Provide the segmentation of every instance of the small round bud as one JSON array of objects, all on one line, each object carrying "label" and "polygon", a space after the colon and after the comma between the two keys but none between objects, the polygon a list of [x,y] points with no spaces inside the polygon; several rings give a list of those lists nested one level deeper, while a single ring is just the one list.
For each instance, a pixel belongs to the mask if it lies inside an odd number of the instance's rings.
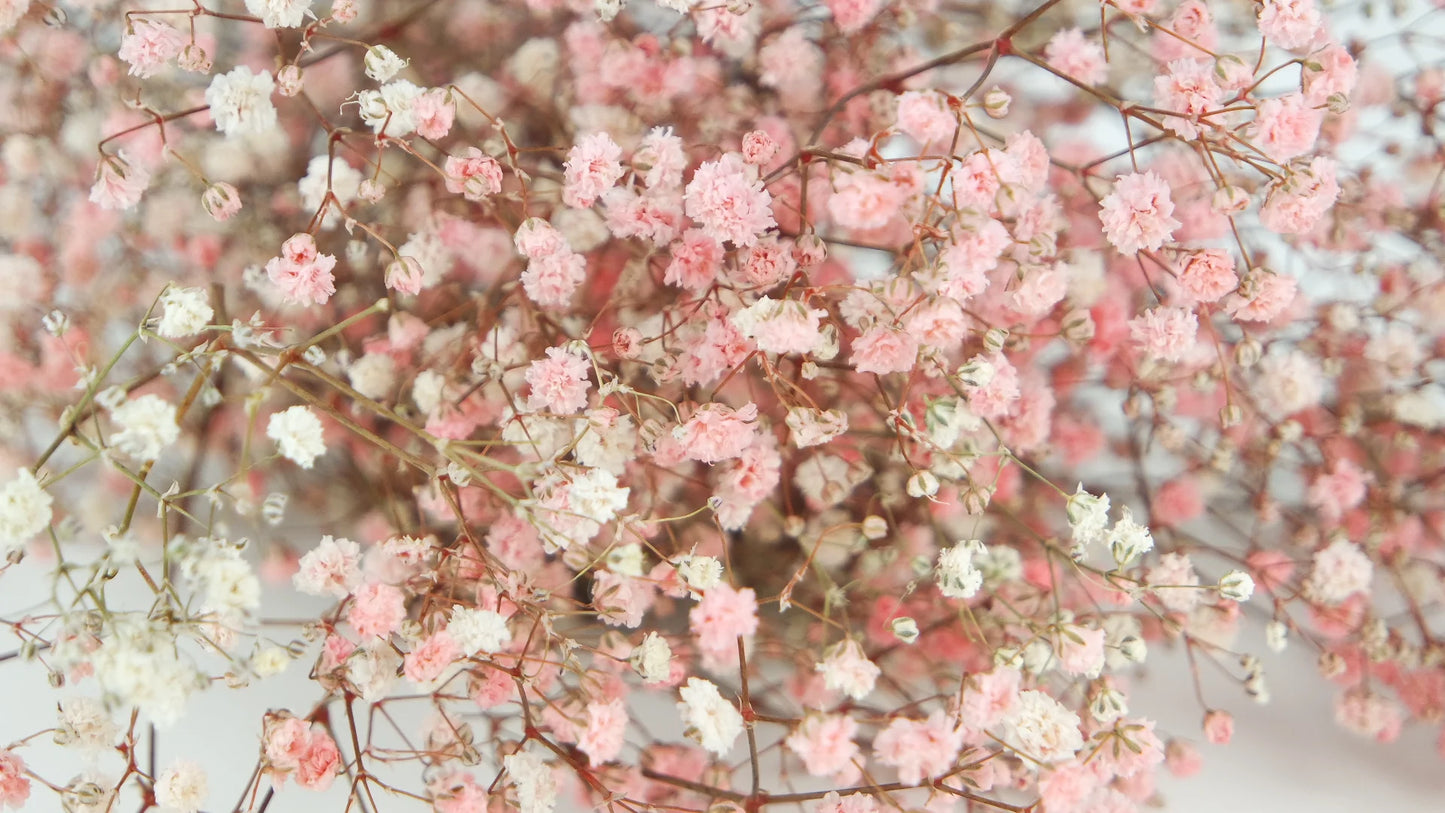
[{"label": "small round bud", "polygon": [[922,498],[930,498],[937,494],[940,485],[937,477],[927,470],[914,473],[908,480],[905,488],[907,495],[915,499]]},{"label": "small round bud", "polygon": [[239,192],[233,185],[223,182],[216,182],[207,187],[202,196],[202,205],[206,212],[214,219],[219,222],[223,222],[234,216],[243,207]]},{"label": "small round bud", "polygon": [[1248,207],[1250,198],[1246,191],[1237,187],[1227,186],[1215,191],[1211,201],[1211,206],[1215,212],[1224,215],[1229,215],[1241,213]]},{"label": "small round bud", "polygon": [[304,86],[302,70],[298,65],[291,64],[283,67],[277,73],[277,90],[283,97],[294,97],[300,94]]},{"label": "small round bud", "polygon": [[1242,571],[1234,570],[1225,574],[1220,580],[1218,584],[1220,595],[1224,598],[1239,602],[1245,602],[1252,596],[1255,586],[1251,577]]},{"label": "small round bud", "polygon": [[1009,338],[1009,331],[1003,328],[993,327],[986,332],[983,341],[985,349],[992,354],[1002,350]]},{"label": "small round bud", "polygon": [[393,51],[385,45],[374,45],[368,49],[363,61],[366,75],[378,83],[383,83],[391,79],[398,73],[405,68],[408,62],[402,59]]},{"label": "small round bud", "polygon": [[891,628],[894,635],[900,642],[907,644],[911,644],[916,641],[919,636],[919,629],[915,620],[910,617],[899,617],[892,621]]},{"label": "small round bud", "polygon": [[993,119],[1001,119],[1008,115],[1012,100],[1011,95],[995,85],[985,94],[983,103],[986,114]]},{"label": "small round bud", "polygon": [[177,59],[178,66],[187,71],[198,73],[209,73],[212,67],[212,61],[206,50],[193,42],[183,48]]},{"label": "small round bud", "polygon": [[388,265],[385,274],[385,283],[387,287],[401,293],[414,295],[420,292],[423,287],[424,273],[419,262],[411,257],[398,257]]}]

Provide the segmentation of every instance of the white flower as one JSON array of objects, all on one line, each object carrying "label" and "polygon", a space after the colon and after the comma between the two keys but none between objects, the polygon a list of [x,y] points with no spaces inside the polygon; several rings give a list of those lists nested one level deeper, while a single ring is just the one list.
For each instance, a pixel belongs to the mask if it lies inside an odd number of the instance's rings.
[{"label": "white flower", "polygon": [[973,563],[973,556],[985,554],[985,548],[981,541],[975,539],[960,542],[940,553],[936,572],[936,576],[939,587],[944,596],[949,598],[964,599],[972,598],[982,586],[984,576]]},{"label": "white flower", "polygon": [[158,460],[163,449],[179,438],[179,427],[176,422],[177,412],[175,406],[157,395],[147,394],[126,402],[112,410],[111,417],[121,429],[109,438],[112,446],[131,458],[143,462]]},{"label": "white flower", "polygon": [[723,564],[714,557],[706,556],[686,555],[679,558],[678,563],[678,576],[688,587],[695,598],[698,591],[710,589],[720,583],[723,572]]},{"label": "white flower", "polygon": [[384,45],[375,45],[368,49],[364,59],[364,67],[366,75],[378,83],[386,82],[406,67],[409,61],[401,59],[394,51]]},{"label": "white flower", "polygon": [[384,699],[395,681],[403,660],[388,643],[377,637],[375,644],[358,647],[346,661],[346,679],[364,701],[373,703]]},{"label": "white flower", "polygon": [[1080,722],[1078,716],[1053,698],[1041,691],[1030,690],[1021,692],[1016,702],[1004,717],[1005,741],[1017,752],[1032,759],[1047,763],[1072,758],[1083,746],[1083,738],[1079,728]]},{"label": "white flower", "polygon": [[113,747],[120,733],[103,704],[95,698],[84,696],[65,698],[59,705],[57,742],[85,750],[105,750]]},{"label": "white flower", "polygon": [[571,510],[600,524],[609,522],[622,510],[626,508],[630,488],[618,486],[617,477],[609,471],[598,469],[589,469],[584,475],[574,478],[568,491],[568,498]]},{"label": "white flower", "polygon": [[245,0],[246,9],[253,15],[260,17],[265,28],[293,28],[302,26],[312,0]]},{"label": "white flower", "polygon": [[519,813],[551,813],[556,807],[557,785],[551,769],[541,757],[531,751],[521,751],[504,757],[503,764],[516,790]]},{"label": "white flower", "polygon": [[1095,496],[1084,491],[1080,482],[1076,489],[1076,493],[1070,496],[1066,505],[1066,513],[1072,532],[1074,542],[1078,545],[1087,546],[1103,538],[1108,524],[1108,513],[1110,509],[1110,500],[1107,494]]},{"label": "white flower", "polygon": [[319,419],[305,406],[293,406],[272,416],[268,422],[267,436],[275,442],[281,454],[304,468],[309,469],[313,466],[315,459],[326,451],[322,425]]},{"label": "white flower", "polygon": [[826,689],[841,691],[853,700],[861,700],[872,691],[881,670],[865,656],[861,646],[850,638],[830,648],[822,662],[816,664],[816,670],[824,675]]},{"label": "white flower", "polygon": [[706,750],[719,757],[726,755],[742,731],[744,724],[743,717],[734,705],[722,697],[716,685],[704,679],[690,678],[680,692],[682,700],[677,706],[688,729],[688,735],[696,741]]},{"label": "white flower", "polygon": [[173,762],[157,779],[155,786],[156,800],[162,807],[181,813],[197,813],[209,793],[207,777],[201,766],[192,761],[181,759]]},{"label": "white flower", "polygon": [[260,587],[258,579],[249,564],[241,557],[238,549],[230,546],[220,546],[202,558],[196,565],[196,577],[204,590],[206,607],[231,617],[256,610],[260,603]]},{"label": "white flower", "polygon": [[606,557],[607,568],[615,574],[632,578],[639,578],[643,576],[644,555],[641,545],[634,543],[616,546],[609,550]]},{"label": "white flower", "polygon": [[377,134],[385,133],[393,137],[405,136],[415,130],[414,101],[424,93],[424,89],[407,80],[395,80],[384,85],[378,90],[360,91],[354,96],[361,118]]},{"label": "white flower", "polygon": [[330,595],[339,598],[344,598],[361,583],[360,562],[360,549],[357,543],[348,539],[327,535],[322,537],[318,545],[301,558],[293,582],[298,590],[309,595],[320,596]]},{"label": "white flower", "polygon": [[362,396],[375,400],[387,398],[392,393],[396,379],[394,358],[385,353],[367,353],[351,364],[347,371],[350,384]]},{"label": "white flower", "polygon": [[[296,186],[304,207],[309,213],[320,209],[328,188],[343,207],[357,200],[363,175],[346,161],[339,158],[335,160],[326,155],[313,156],[308,164],[306,173]],[[340,217],[335,206],[327,208],[328,222]]]},{"label": "white flower", "polygon": [[1368,589],[1373,573],[1373,564],[1367,555],[1355,544],[1344,538],[1339,538],[1327,547],[1316,552],[1313,557],[1313,567],[1304,585],[1305,590],[1310,597],[1327,604],[1334,604],[1344,600],[1355,593]]},{"label": "white flower", "polygon": [[1128,506],[1121,509],[1121,516],[1108,534],[1108,541],[1115,560],[1121,566],[1126,565],[1137,557],[1153,549],[1154,545],[1151,533],[1148,528],[1135,522]]},{"label": "white flower", "polygon": [[274,83],[269,70],[254,75],[247,66],[238,66],[228,73],[215,75],[205,94],[205,98],[218,131],[230,136],[267,133],[277,127],[277,112],[270,98],[274,90]]},{"label": "white flower", "polygon": [[209,324],[214,314],[206,290],[196,287],[189,288],[169,287],[161,297],[162,315],[158,321],[156,331],[162,338],[181,338],[195,334]]},{"label": "white flower", "polygon": [[270,646],[262,649],[254,654],[251,660],[251,668],[262,679],[280,674],[285,671],[291,660],[290,656],[286,649],[278,646]]},{"label": "white flower", "polygon": [[17,468],[15,479],[6,484],[0,491],[0,555],[6,555],[22,546],[32,537],[49,526],[52,515],[52,499],[40,486],[32,474],[26,468]]},{"label": "white flower", "polygon": [[506,617],[495,611],[455,606],[446,631],[461,649],[470,657],[480,652],[491,653],[499,651],[511,641],[511,633],[507,625]]},{"label": "white flower", "polygon": [[669,677],[671,669],[672,651],[668,642],[655,632],[649,632],[638,646],[633,649],[630,658],[630,664],[645,683],[657,683],[665,680]]}]

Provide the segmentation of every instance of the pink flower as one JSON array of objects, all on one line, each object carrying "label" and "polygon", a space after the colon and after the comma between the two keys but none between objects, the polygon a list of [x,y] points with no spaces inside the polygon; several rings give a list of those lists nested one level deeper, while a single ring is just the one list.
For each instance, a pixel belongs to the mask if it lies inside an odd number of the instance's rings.
[{"label": "pink flower", "polygon": [[288,716],[267,727],[264,739],[264,749],[266,758],[272,767],[284,772],[295,769],[307,751],[310,740],[310,726],[305,720],[292,716]]},{"label": "pink flower", "polygon": [[680,440],[688,458],[709,464],[738,457],[753,442],[758,411],[755,405],[751,403],[736,411],[717,403],[709,403],[698,409],[681,428]]},{"label": "pink flower", "polygon": [[1192,139],[1198,136],[1199,115],[1216,108],[1224,92],[1216,80],[1212,63],[1202,59],[1181,59],[1168,63],[1167,72],[1155,78],[1154,87],[1155,105],[1161,109],[1173,111],[1179,115],[1162,116],[1164,127],[1186,139]]},{"label": "pink flower", "polygon": [[498,162],[475,147],[469,147],[465,157],[448,156],[444,163],[444,170],[446,177],[447,192],[464,194],[465,199],[475,201],[482,200],[486,196],[500,192],[502,187],[502,168]]},{"label": "pink flower", "polygon": [[588,756],[589,763],[595,766],[615,760],[623,748],[628,718],[625,702],[619,697],[609,701],[588,703],[586,710],[586,723],[578,738],[578,748]]},{"label": "pink flower", "polygon": [[764,295],[754,304],[733,314],[731,321],[745,335],[753,339],[761,351],[783,354],[810,352],[817,344],[820,337],[819,331],[822,318],[828,316],[826,311],[808,307],[795,300],[773,300]]},{"label": "pink flower", "polygon": [[770,134],[763,130],[752,130],[743,137],[741,153],[745,162],[751,166],[765,167],[779,151],[779,145]]},{"label": "pink flower", "polygon": [[1153,36],[1153,55],[1156,61],[1165,63],[1182,58],[1204,58],[1214,51],[1218,43],[1218,31],[1208,7],[1203,0],[1186,0],[1178,6],[1166,25],[1168,32],[1160,31]]},{"label": "pink flower", "polygon": [[1290,172],[1285,179],[1272,185],[1260,213],[1261,224],[1278,234],[1301,234],[1312,230],[1324,214],[1334,205],[1340,191],[1336,178],[1336,165],[1333,159],[1323,156],[1315,156],[1307,168],[1298,168]]},{"label": "pink flower", "polygon": [[360,635],[384,637],[399,629],[405,617],[404,595],[400,589],[391,585],[378,583],[366,583],[356,590],[348,614],[348,620]]},{"label": "pink flower", "polygon": [[825,4],[831,12],[835,23],[844,35],[859,32],[879,10],[880,0],[825,0]]},{"label": "pink flower", "polygon": [[737,153],[726,153],[719,160],[704,163],[696,170],[684,193],[685,212],[718,242],[730,242],[739,247],[752,246],[761,234],[776,225],[771,209],[771,197],[760,181],[753,179],[741,155]]},{"label": "pink flower", "polygon": [[873,373],[882,375],[913,370],[918,352],[918,343],[916,337],[902,331],[880,326],[869,329],[852,342],[852,357],[854,368],[861,373]]},{"label": "pink flower", "polygon": [[1000,187],[1000,179],[987,151],[979,151],[970,155],[959,164],[950,175],[950,182],[955,206],[961,209],[989,209],[993,207],[995,197]]},{"label": "pink flower", "polygon": [[453,126],[456,112],[455,104],[451,101],[448,91],[442,88],[432,88],[422,93],[412,101],[411,113],[415,120],[415,128],[418,135],[431,140],[437,140],[445,138]]},{"label": "pink flower", "polygon": [[1324,117],[1324,112],[1311,106],[1300,93],[1293,93],[1280,98],[1263,100],[1257,104],[1254,126],[1255,145],[1273,160],[1281,163],[1309,151],[1317,140]]},{"label": "pink flower", "polygon": [[242,207],[242,201],[238,190],[231,184],[223,182],[212,183],[203,193],[202,200],[203,207],[212,218],[219,222],[227,221],[240,211]]},{"label": "pink flower", "polygon": [[1293,276],[1264,272],[1255,272],[1247,277],[1239,292],[1230,294],[1224,305],[1233,317],[1242,321],[1270,322],[1286,310],[1295,299],[1298,286],[1297,280]]},{"label": "pink flower", "polygon": [[738,281],[747,286],[766,289],[791,278],[798,265],[792,256],[789,244],[778,241],[777,238],[769,236],[761,239],[753,246],[742,251],[741,266],[736,277]]},{"label": "pink flower", "polygon": [[664,278],[666,284],[678,286],[694,292],[703,291],[715,281],[723,260],[723,248],[720,242],[703,229],[688,229],[671,247],[671,259],[666,268]]},{"label": "pink flower", "polygon": [[574,208],[587,208],[592,206],[605,190],[611,187],[622,177],[624,170],[620,162],[621,150],[605,131],[583,136],[570,150],[568,159],[564,165],[563,203]]},{"label": "pink flower", "polygon": [[1332,95],[1339,94],[1348,98],[1354,90],[1358,79],[1357,65],[1347,50],[1339,44],[1333,44],[1312,54],[1305,62],[1301,77],[1302,87],[1306,100],[1311,104],[1325,104]]},{"label": "pink flower", "polygon": [[941,711],[935,711],[928,719],[920,721],[903,718],[894,718],[887,727],[874,738],[874,755],[879,762],[897,769],[900,781],[906,785],[917,785],[927,778],[937,777],[948,771],[956,760],[963,743],[963,729],[953,726]]},{"label": "pink flower", "polygon": [[593,591],[593,604],[601,621],[606,625],[636,628],[641,624],[644,616],[655,602],[655,593],[651,586],[640,580],[617,574],[611,571],[598,571],[594,578]]},{"label": "pink flower", "polygon": [[459,648],[446,629],[439,629],[426,638],[422,643],[405,656],[403,664],[403,674],[410,681],[425,686],[436,680],[462,654]]},{"label": "pink flower", "polygon": [[325,304],[336,290],[332,270],[337,262],[333,255],[319,254],[313,237],[306,233],[298,233],[283,243],[281,255],[268,261],[265,268],[269,279],[280,288],[287,301],[304,305]]},{"label": "pink flower", "polygon": [[586,259],[581,255],[568,250],[532,260],[521,275],[523,288],[529,298],[540,306],[552,308],[562,308],[567,306],[576,290],[586,278]]},{"label": "pink flower", "polygon": [[1330,472],[1316,477],[1308,491],[1308,502],[1328,521],[1338,521],[1345,512],[1360,505],[1365,499],[1370,478],[1368,474],[1346,458],[1336,461]]},{"label": "pink flower", "polygon": [[570,252],[570,248],[565,239],[550,223],[539,218],[534,217],[526,220],[518,228],[514,235],[514,243],[518,251],[529,260],[537,260],[551,255]]},{"label": "pink flower", "polygon": [[1131,339],[1140,346],[1147,357],[1173,362],[1184,360],[1195,345],[1198,323],[1197,317],[1192,310],[1184,308],[1152,308],[1129,322]]},{"label": "pink flower", "polygon": [[1204,303],[1215,302],[1237,288],[1239,283],[1232,254],[1227,251],[1215,249],[1205,249],[1188,254],[1176,278],[1180,288],[1192,301]]},{"label": "pink flower", "polygon": [[131,19],[130,31],[123,36],[118,54],[120,59],[131,64],[128,74],[142,78],[149,78],[159,68],[178,55],[187,42],[186,35],[169,25],[145,19]]},{"label": "pink flower", "polygon": [[114,155],[103,158],[97,169],[96,179],[91,189],[89,200],[102,208],[111,209],[128,209],[135,206],[150,183],[150,174],[144,167],[129,164],[123,150]]},{"label": "pink flower", "polygon": [[1203,728],[1206,740],[1212,744],[1219,745],[1227,745],[1231,741],[1234,731],[1234,721],[1232,716],[1227,712],[1219,710],[1211,710],[1206,713],[1203,723]]},{"label": "pink flower", "polygon": [[825,776],[851,772],[853,761],[860,750],[854,739],[858,730],[858,724],[852,717],[845,714],[821,715],[809,714],[786,739],[786,746],[803,760],[805,768],[811,776]]},{"label": "pink flower", "polygon": [[337,539],[328,535],[323,537],[318,545],[301,558],[294,580],[297,590],[312,595],[331,595],[342,599],[360,583],[360,549],[356,543],[348,539]]},{"label": "pink flower", "polygon": [[321,728],[313,728],[310,733],[306,750],[302,755],[297,770],[297,783],[308,790],[323,791],[329,788],[340,767],[340,753],[333,739]]},{"label": "pink flower", "polygon": [[587,394],[590,387],[588,376],[591,369],[587,359],[559,346],[546,349],[547,358],[532,362],[526,373],[526,381],[532,387],[526,406],[531,410],[545,410],[557,415],[569,415],[581,410],[587,406]]},{"label": "pink flower", "polygon": [[1067,674],[1093,678],[1099,675],[1105,665],[1105,631],[1100,628],[1090,628],[1075,624],[1065,626],[1058,638],[1058,654],[1060,669]]},{"label": "pink flower", "polygon": [[1107,77],[1108,67],[1102,45],[1094,40],[1086,38],[1078,27],[1056,32],[1045,46],[1044,54],[1045,60],[1052,68],[1082,84],[1091,86],[1102,83]]},{"label": "pink flower", "polygon": [[689,615],[689,625],[699,648],[706,655],[720,659],[725,659],[736,652],[736,638],[754,635],[758,626],[756,594],[752,588],[735,589],[726,583],[720,583],[708,589]]},{"label": "pink flower", "polygon": [[1032,268],[1028,270],[1012,297],[1014,305],[1024,314],[1037,318],[1047,315],[1067,294],[1068,286],[1067,266],[1061,262],[1050,265]]},{"label": "pink flower", "polygon": [[453,773],[430,785],[436,813],[484,813],[487,809],[487,792],[471,774]]},{"label": "pink flower", "polygon": [[948,110],[943,96],[935,91],[907,91],[898,98],[897,117],[897,129],[922,145],[932,145],[936,147],[945,147],[951,142],[959,124],[955,115]]},{"label": "pink flower", "polygon": [[835,223],[845,228],[856,229],[874,229],[883,227],[902,210],[906,190],[876,172],[860,171],[834,172],[834,192],[829,198],[827,204],[828,211]]},{"label": "pink flower", "polygon": [[1172,231],[1181,224],[1171,217],[1174,210],[1167,183],[1156,173],[1151,171],[1118,176],[1114,191],[1101,202],[1100,216],[1106,238],[1122,254],[1133,254],[1142,250],[1157,251],[1172,235]]},{"label": "pink flower", "polygon": [[1302,48],[1310,44],[1321,31],[1322,17],[1313,0],[1265,0],[1258,17],[1258,29],[1272,44],[1288,49]]},{"label": "pink flower", "polygon": [[20,756],[9,750],[0,750],[0,805],[17,809],[23,807],[30,795],[30,780],[25,775],[25,763]]}]

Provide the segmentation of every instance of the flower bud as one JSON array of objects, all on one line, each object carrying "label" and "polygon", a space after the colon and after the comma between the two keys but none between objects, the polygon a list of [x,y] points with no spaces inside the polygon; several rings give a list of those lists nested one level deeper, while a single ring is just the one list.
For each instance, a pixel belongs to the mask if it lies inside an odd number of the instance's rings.
[{"label": "flower bud", "polygon": [[937,477],[927,470],[914,473],[907,481],[905,489],[908,496],[916,499],[921,498],[930,498],[937,494],[940,485]]},{"label": "flower bud", "polygon": [[226,221],[235,215],[243,206],[237,189],[233,185],[223,182],[216,182],[207,187],[202,197],[202,205],[206,212],[214,219],[219,222]]},{"label": "flower bud", "polygon": [[1113,687],[1106,687],[1092,697],[1088,708],[1090,715],[1101,724],[1107,725],[1127,714],[1128,710],[1126,699],[1123,694]]},{"label": "flower bud", "polygon": [[985,349],[991,353],[996,353],[1002,350],[1009,337],[1009,331],[1003,328],[993,327],[986,332],[983,341]]},{"label": "flower bud", "polygon": [[876,515],[869,515],[863,520],[861,530],[865,538],[872,540],[877,540],[886,536],[888,529],[887,521],[883,517]]},{"label": "flower bud", "polygon": [[1133,663],[1143,663],[1147,657],[1147,646],[1143,640],[1137,636],[1129,635],[1120,641],[1119,650],[1125,659]]},{"label": "flower bud", "polygon": [[996,367],[992,362],[981,356],[975,356],[957,369],[955,374],[963,385],[968,387],[979,388],[986,386],[992,381],[996,373]]},{"label": "flower bud", "polygon": [[358,186],[358,197],[368,202],[374,203],[379,201],[386,195],[386,189],[385,185],[373,179],[363,179]]},{"label": "flower bud", "polygon": [[398,257],[388,265],[385,274],[385,286],[404,294],[418,294],[423,287],[424,272],[419,262],[411,257]]},{"label": "flower bud", "polygon": [[900,617],[893,620],[891,624],[891,628],[894,635],[898,640],[905,644],[911,644],[916,641],[919,636],[919,629],[915,620],[910,617]]},{"label": "flower bud", "polygon": [[1279,653],[1284,651],[1288,644],[1287,634],[1289,628],[1281,621],[1271,621],[1265,628],[1265,635],[1266,645],[1272,652]]},{"label": "flower bud", "polygon": [[302,70],[297,64],[283,66],[278,72],[276,83],[278,92],[284,97],[294,97],[300,94],[304,86]]},{"label": "flower bud", "polygon": [[178,66],[187,71],[198,73],[208,73],[212,67],[212,60],[205,50],[193,41],[183,48],[177,59]]},{"label": "flower bud", "polygon": [[1246,191],[1238,187],[1226,186],[1216,191],[1212,197],[1211,206],[1215,212],[1224,215],[1238,214],[1248,207],[1250,199]]},{"label": "flower bud", "polygon": [[1218,585],[1221,597],[1238,602],[1245,602],[1252,596],[1255,586],[1251,577],[1242,571],[1234,570],[1225,574],[1220,580]]},{"label": "flower bud", "polygon": [[986,114],[993,119],[1001,119],[1008,114],[1012,99],[1011,95],[995,85],[985,94],[983,103]]},{"label": "flower bud", "polygon": [[1245,337],[1236,347],[1234,353],[1234,359],[1237,365],[1244,369],[1249,369],[1259,362],[1263,354],[1262,345],[1252,337]]}]

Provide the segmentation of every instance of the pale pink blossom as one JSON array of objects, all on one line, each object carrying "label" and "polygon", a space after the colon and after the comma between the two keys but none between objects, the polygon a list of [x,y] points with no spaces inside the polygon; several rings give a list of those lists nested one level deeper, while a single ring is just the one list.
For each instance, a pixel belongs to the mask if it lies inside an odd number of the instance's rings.
[{"label": "pale pink blossom", "polygon": [[130,29],[122,38],[118,55],[120,59],[130,64],[129,74],[141,78],[149,78],[161,67],[179,55],[187,40],[182,32],[169,25],[142,18],[130,20]]},{"label": "pale pink blossom", "polygon": [[602,194],[622,177],[624,170],[620,163],[621,150],[606,132],[596,132],[583,137],[572,148],[564,165],[563,201],[566,205],[576,208],[587,208],[593,205]]},{"label": "pale pink blossom", "polygon": [[1314,146],[1324,119],[1324,111],[1313,106],[1299,93],[1293,93],[1283,97],[1260,101],[1256,107],[1256,117],[1253,127],[1255,139],[1253,143],[1270,158],[1281,163],[1307,152]]},{"label": "pale pink blossom", "polygon": [[695,172],[684,193],[685,213],[700,225],[705,232],[720,243],[730,242],[739,247],[754,245],[760,235],[776,225],[771,208],[771,197],[760,181],[749,175],[749,169],[739,153],[727,153],[716,161],[704,162]]},{"label": "pale pink blossom", "polygon": [[462,194],[468,200],[476,201],[501,191],[502,185],[502,168],[498,162],[475,147],[469,147],[464,157],[448,156],[444,163],[447,191],[456,194]]},{"label": "pale pink blossom", "polygon": [[566,415],[576,413],[586,407],[591,367],[586,358],[574,353],[563,347],[546,348],[546,358],[533,361],[526,371],[526,380],[531,389],[527,402],[528,409],[547,411],[557,415]]},{"label": "pale pink blossom", "polygon": [[1112,193],[1102,200],[1100,215],[1106,238],[1122,254],[1133,254],[1143,250],[1157,250],[1171,237],[1173,230],[1181,225],[1172,216],[1174,208],[1167,183],[1156,173],[1150,171],[1118,176]]},{"label": "pale pink blossom", "polygon": [[959,123],[955,115],[949,111],[945,97],[936,91],[907,91],[898,97],[897,118],[898,130],[923,145],[932,145],[936,147],[946,147],[952,140]]},{"label": "pale pink blossom", "polygon": [[1239,286],[1233,255],[1228,251],[1216,249],[1204,249],[1189,254],[1182,262],[1177,279],[1180,288],[1192,301],[1204,303],[1216,302]]},{"label": "pale pink blossom", "polygon": [[862,29],[873,17],[879,9],[880,0],[825,0],[825,4],[832,13],[833,18],[840,31],[845,35],[855,33]]},{"label": "pale pink blossom", "polygon": [[846,228],[859,229],[872,229],[884,226],[901,211],[905,198],[905,190],[880,174],[866,171],[842,171],[834,173],[834,190],[827,203],[828,211],[835,223]]},{"label": "pale pink blossom", "polygon": [[756,594],[752,588],[735,589],[724,582],[709,588],[689,614],[689,625],[699,648],[704,654],[719,659],[725,659],[730,655],[736,655],[736,638],[753,636],[758,627],[758,620]]},{"label": "pale pink blossom", "polygon": [[1093,39],[1086,38],[1079,28],[1058,30],[1050,39],[1044,48],[1044,58],[1050,67],[1084,85],[1098,85],[1107,78],[1108,66],[1102,45]]},{"label": "pale pink blossom", "polygon": [[691,291],[703,291],[715,281],[723,259],[723,248],[720,242],[703,229],[688,229],[671,247],[671,259],[666,268],[663,279],[666,284],[679,286]]},{"label": "pale pink blossom", "polygon": [[273,258],[267,262],[265,269],[268,277],[281,291],[288,301],[304,305],[325,304],[336,291],[333,272],[336,262],[335,256],[319,253],[314,238],[308,233],[299,233],[286,240],[283,244],[280,256]]},{"label": "pale pink blossom", "polygon": [[430,684],[442,675],[448,667],[463,654],[445,628],[435,631],[403,658],[403,674],[410,681],[425,686]]},{"label": "pale pink blossom", "polygon": [[1272,44],[1288,49],[1302,48],[1312,43],[1321,31],[1322,17],[1313,0],[1265,0],[1259,12],[1258,21],[1259,30]]},{"label": "pale pink blossom", "polygon": [[1170,362],[1183,361],[1195,346],[1198,324],[1196,314],[1191,309],[1162,307],[1150,309],[1129,322],[1131,339],[1140,346],[1146,356]]},{"label": "pale pink blossom", "polygon": [[301,558],[294,582],[298,590],[311,595],[329,595],[343,599],[361,582],[359,545],[348,539],[323,536],[318,545]]},{"label": "pale pink blossom", "polygon": [[89,195],[89,201],[107,209],[129,209],[137,204],[150,183],[150,174],[144,167],[128,162],[124,151],[119,151],[116,155],[104,157],[97,168],[96,178]]},{"label": "pale pink blossom", "polygon": [[411,103],[411,115],[415,122],[415,129],[418,135],[431,140],[439,140],[446,137],[454,124],[456,111],[455,105],[446,89],[440,88],[431,88],[418,95]]},{"label": "pale pink blossom", "polygon": [[1202,59],[1180,59],[1169,63],[1165,72],[1154,79],[1155,106],[1178,113],[1161,117],[1164,127],[1186,139],[1196,138],[1199,133],[1200,115],[1218,107],[1224,92],[1217,81],[1212,63]]},{"label": "pale pink blossom", "polygon": [[1337,521],[1347,511],[1356,507],[1364,501],[1370,479],[1369,475],[1348,459],[1336,460],[1329,472],[1318,475],[1310,485],[1307,496],[1308,501],[1326,520]]},{"label": "pale pink blossom", "polygon": [[1322,217],[1336,203],[1340,190],[1336,177],[1336,164],[1333,159],[1323,156],[1315,156],[1307,167],[1299,167],[1289,173],[1284,180],[1271,185],[1260,214],[1261,223],[1267,228],[1279,234],[1301,234],[1312,230]]},{"label": "pale pink blossom", "polygon": [[577,289],[586,278],[586,260],[584,256],[568,250],[542,256],[529,262],[521,277],[523,288],[529,299],[541,306],[549,308],[563,308],[568,305]]},{"label": "pale pink blossom", "polygon": [[851,716],[844,714],[819,715],[810,713],[786,739],[786,746],[800,758],[809,774],[815,776],[826,776],[849,772],[860,749],[854,739],[858,731],[858,724]]},{"label": "pale pink blossom", "polygon": [[900,781],[906,785],[917,785],[925,779],[940,776],[952,767],[963,745],[963,729],[954,725],[942,711],[936,711],[925,720],[914,720],[906,718],[895,718],[874,738],[874,756],[880,763],[897,769]]},{"label": "pale pink blossom", "polygon": [[1244,321],[1270,322],[1284,312],[1294,302],[1298,288],[1298,281],[1291,275],[1257,272],[1246,277],[1246,283],[1236,292],[1230,294],[1223,304],[1234,318]]},{"label": "pale pink blossom", "polygon": [[26,765],[22,758],[12,751],[0,749],[0,805],[17,809],[24,806],[29,797],[31,784],[29,778],[25,775]]},{"label": "pale pink blossom", "polygon": [[590,702],[586,708],[586,722],[578,737],[578,749],[587,755],[589,763],[595,766],[617,759],[623,748],[628,719],[625,702],[620,697],[604,702]]},{"label": "pale pink blossom", "polygon": [[367,583],[355,590],[347,619],[360,635],[368,637],[377,636],[385,637],[399,629],[405,617],[404,595],[400,589],[391,585],[378,583]]},{"label": "pale pink blossom", "polygon": [[689,420],[680,427],[679,437],[688,458],[711,464],[740,456],[753,442],[758,411],[756,405],[750,404],[736,411],[718,403],[709,403],[697,410]]},{"label": "pale pink blossom", "polygon": [[878,326],[866,331],[852,342],[852,359],[854,367],[858,372],[884,375],[912,370],[917,360],[918,348],[917,338],[904,331]]}]

